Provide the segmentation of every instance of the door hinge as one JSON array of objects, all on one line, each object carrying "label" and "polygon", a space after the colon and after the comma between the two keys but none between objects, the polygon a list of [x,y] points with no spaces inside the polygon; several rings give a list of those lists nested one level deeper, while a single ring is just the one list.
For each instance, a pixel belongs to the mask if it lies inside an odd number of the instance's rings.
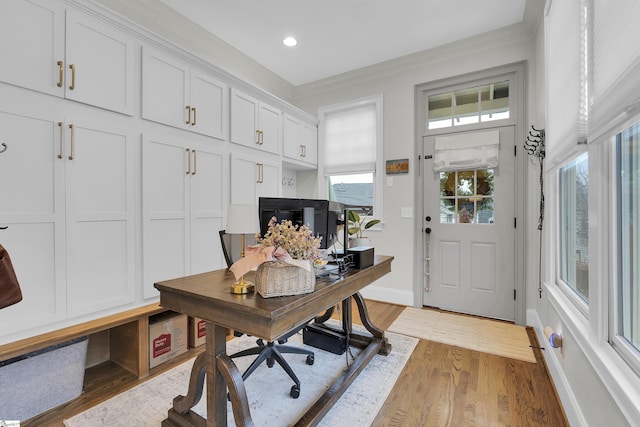
[{"label": "door hinge", "polygon": [[518,218],[514,217],[514,228],[517,228],[517,219]]},{"label": "door hinge", "polygon": [[516,289],[514,289],[513,292],[513,299],[516,300]]}]

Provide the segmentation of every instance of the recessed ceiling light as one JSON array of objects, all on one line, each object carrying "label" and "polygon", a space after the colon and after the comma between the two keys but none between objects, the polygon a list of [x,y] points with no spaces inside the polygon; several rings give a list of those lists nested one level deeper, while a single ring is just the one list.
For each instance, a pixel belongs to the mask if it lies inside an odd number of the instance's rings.
[{"label": "recessed ceiling light", "polygon": [[287,38],[283,39],[283,43],[285,46],[292,47],[297,45],[297,40],[293,37],[285,37]]}]

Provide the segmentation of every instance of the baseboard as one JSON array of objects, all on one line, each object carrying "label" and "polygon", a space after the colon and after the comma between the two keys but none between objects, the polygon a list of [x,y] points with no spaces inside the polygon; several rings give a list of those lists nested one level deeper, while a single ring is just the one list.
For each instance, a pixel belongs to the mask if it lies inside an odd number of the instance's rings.
[{"label": "baseboard", "polygon": [[542,352],[550,374],[568,420],[571,426],[584,426],[588,425],[574,395],[570,385],[558,360],[559,350],[551,348],[548,343],[543,331],[544,327],[535,309],[528,309],[526,316],[526,324],[533,327],[536,333],[537,338],[541,346],[547,348]]},{"label": "baseboard", "polygon": [[376,286],[368,286],[360,292],[365,299],[368,299],[401,305],[410,306],[414,306],[414,297],[413,292],[402,291]]}]

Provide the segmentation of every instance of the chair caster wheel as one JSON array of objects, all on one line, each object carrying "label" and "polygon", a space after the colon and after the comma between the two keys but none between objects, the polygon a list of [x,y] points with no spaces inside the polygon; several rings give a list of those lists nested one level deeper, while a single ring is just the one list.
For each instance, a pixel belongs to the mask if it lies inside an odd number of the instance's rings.
[{"label": "chair caster wheel", "polygon": [[300,387],[299,385],[295,385],[291,387],[290,393],[290,397],[296,399],[299,397],[300,393]]},{"label": "chair caster wheel", "polygon": [[315,360],[314,355],[308,355],[306,359],[306,364],[309,365],[313,365]]}]

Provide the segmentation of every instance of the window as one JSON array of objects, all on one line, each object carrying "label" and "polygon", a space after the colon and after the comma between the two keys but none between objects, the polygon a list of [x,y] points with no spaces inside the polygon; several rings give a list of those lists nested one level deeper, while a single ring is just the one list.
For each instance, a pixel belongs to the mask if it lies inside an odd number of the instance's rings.
[{"label": "window", "polygon": [[617,316],[617,334],[640,356],[640,121],[616,135],[617,167],[617,233],[618,251]]},{"label": "window", "polygon": [[381,169],[382,130],[382,96],[377,96],[339,105],[320,109],[321,129],[324,149],[323,166],[327,198],[341,203],[361,213],[381,218],[382,204],[381,189],[381,173],[375,173]]},{"label": "window", "polygon": [[494,173],[493,169],[483,169],[481,170],[453,171],[440,173],[440,223],[462,223],[493,224],[493,213]]},{"label": "window", "polygon": [[508,119],[510,115],[509,104],[509,80],[501,81],[432,95],[428,95],[428,129],[435,129],[490,121]]},{"label": "window", "polygon": [[559,218],[560,230],[559,278],[561,282],[565,284],[587,304],[589,300],[588,272],[589,270],[588,253],[588,156],[585,152],[584,154],[560,168],[559,177]]}]

